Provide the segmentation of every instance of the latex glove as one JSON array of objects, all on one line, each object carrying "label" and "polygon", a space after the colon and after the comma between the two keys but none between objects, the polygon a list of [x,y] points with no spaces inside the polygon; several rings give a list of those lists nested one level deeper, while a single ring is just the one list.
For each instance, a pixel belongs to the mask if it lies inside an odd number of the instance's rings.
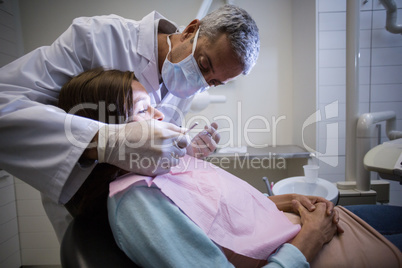
[{"label": "latex glove", "polygon": [[214,152],[220,140],[220,134],[217,132],[218,126],[216,122],[213,122],[209,127],[207,126],[204,127],[204,130],[199,133],[192,139],[191,144],[187,148],[187,154],[197,158],[202,158],[206,157],[213,152]]},{"label": "latex glove", "polygon": [[111,164],[128,171],[144,175],[152,176],[169,172],[171,167],[179,164],[179,159],[185,155],[186,151],[185,149],[189,143],[189,138],[183,138],[183,134],[185,130],[172,124],[155,120],[144,120],[146,121],[135,122],[124,124],[111,124],[103,126],[98,133],[98,146],[97,144],[98,160],[100,163],[105,162]]}]

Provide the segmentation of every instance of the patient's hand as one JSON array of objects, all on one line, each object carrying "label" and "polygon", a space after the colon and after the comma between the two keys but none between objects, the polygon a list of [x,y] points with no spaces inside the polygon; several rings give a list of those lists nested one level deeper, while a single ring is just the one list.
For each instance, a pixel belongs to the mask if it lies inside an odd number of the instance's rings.
[{"label": "patient's hand", "polygon": [[337,231],[337,224],[332,221],[335,216],[335,212],[328,216],[327,210],[328,212],[326,203],[319,202],[315,204],[315,209],[312,211],[307,210],[297,199],[292,202],[295,210],[297,210],[301,217],[301,221],[302,229],[292,242],[292,244],[298,248],[306,257],[307,261],[311,261],[321,249],[323,245],[327,243],[332,240]]},{"label": "patient's hand", "polygon": [[[296,194],[297,195],[294,195],[293,199],[299,201],[303,207],[304,206],[308,211],[313,212],[316,208],[315,204],[320,203],[324,203],[326,206],[326,211],[329,216],[333,213],[334,204],[330,201],[324,198],[316,196],[308,196]],[[293,207],[295,213],[296,213],[300,212],[298,211]]]},{"label": "patient's hand", "polygon": [[320,233],[324,244],[330,241],[336,233],[336,225],[335,227],[332,219],[334,215],[328,215],[327,211],[327,207],[325,203],[317,203],[315,210],[311,212],[306,209],[301,203],[295,200],[293,203],[295,208],[298,210],[301,217],[301,222],[302,226],[305,225],[312,225],[308,227],[316,230],[314,232]]},{"label": "patient's hand", "polygon": [[[338,212],[334,209],[334,204],[330,201],[324,198],[315,196],[310,196],[298,195],[298,194],[294,196],[294,200],[296,200],[305,208],[309,211],[311,212],[315,210],[316,208],[316,204],[320,203],[326,205],[326,212],[328,216],[334,215],[332,216],[333,224],[337,224],[338,233],[343,233],[344,231],[340,225],[339,227],[339,216]],[[299,214],[300,216],[298,208],[296,208],[293,204],[293,209],[295,213]]]}]

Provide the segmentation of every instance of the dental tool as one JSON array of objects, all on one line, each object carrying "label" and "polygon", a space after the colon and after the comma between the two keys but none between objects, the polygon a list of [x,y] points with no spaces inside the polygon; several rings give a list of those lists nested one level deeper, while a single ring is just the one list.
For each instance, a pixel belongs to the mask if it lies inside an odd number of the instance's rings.
[{"label": "dental tool", "polygon": [[269,196],[273,196],[273,194],[272,189],[273,185],[271,182],[271,186],[269,180],[267,177],[263,177],[263,181],[264,181],[267,187],[268,193]]},{"label": "dental tool", "polygon": [[[175,146],[180,149],[184,149],[178,145],[180,144],[178,144],[182,137],[183,139],[183,136],[182,136],[179,137],[175,140],[173,142],[174,146]],[[184,132],[183,131],[183,135],[189,134],[187,133],[190,131],[200,123],[196,122],[193,125]]]},{"label": "dental tool", "polygon": [[195,122],[192,126],[185,131],[184,134],[185,135],[200,123],[196,122]]}]

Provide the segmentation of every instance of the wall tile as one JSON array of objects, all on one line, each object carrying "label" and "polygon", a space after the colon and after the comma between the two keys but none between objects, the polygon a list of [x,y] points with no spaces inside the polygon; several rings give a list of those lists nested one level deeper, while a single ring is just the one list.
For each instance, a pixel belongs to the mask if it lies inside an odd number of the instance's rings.
[{"label": "wall tile", "polygon": [[329,174],[325,173],[321,173],[321,169],[319,172],[319,177],[326,180],[331,181],[329,182],[335,183],[339,181],[344,181],[345,179],[344,172],[340,173],[333,173]]},{"label": "wall tile", "polygon": [[369,30],[360,30],[359,43],[360,48],[371,48],[372,44],[370,43],[372,42],[371,38],[372,36],[372,32]]},{"label": "wall tile", "polygon": [[326,156],[333,156],[335,157],[341,155],[345,155],[345,140],[340,138],[337,139],[321,138],[318,141],[319,145],[317,151]]},{"label": "wall tile", "polygon": [[0,189],[0,205],[9,203],[15,201],[15,198],[14,185],[8,185],[8,186],[1,188]]},{"label": "wall tile", "polygon": [[319,31],[333,31],[346,30],[346,13],[344,12],[337,12],[335,13],[319,13]]},{"label": "wall tile", "polygon": [[371,112],[389,111],[393,111],[395,112],[398,119],[401,118],[402,118],[402,107],[401,102],[376,102],[371,104]]},{"label": "wall tile", "polygon": [[402,102],[401,84],[383,84],[381,85],[372,85],[371,88],[371,98],[372,102],[380,102],[395,101]]},{"label": "wall tile", "polygon": [[19,242],[18,235],[16,235],[11,238],[7,240],[0,243],[0,253],[1,251],[0,258],[0,263],[1,263],[17,252],[19,251]]},{"label": "wall tile", "polygon": [[324,32],[319,32],[318,43],[319,41],[319,48],[322,49],[345,49],[346,47],[346,32],[344,31],[322,31]]},{"label": "wall tile", "polygon": [[31,249],[44,249],[59,248],[59,243],[57,239],[52,233],[47,232],[41,233],[30,232],[26,233],[20,233],[20,236],[21,244],[24,245],[24,250]]},{"label": "wall tile", "polygon": [[[334,139],[338,138],[341,139],[345,139],[345,121],[340,121],[336,120],[338,121],[326,121],[318,122],[317,127],[321,135],[320,134],[320,139]],[[338,132],[332,132],[331,131],[327,132],[328,126],[328,124],[335,124],[333,123],[337,123]]]},{"label": "wall tile", "polygon": [[373,48],[392,47],[401,47],[402,45],[402,39],[400,34],[393,34],[389,32],[384,29],[377,29],[379,30],[374,29],[373,31],[372,29],[372,46]]},{"label": "wall tile", "polygon": [[[329,160],[327,160],[320,161],[320,174],[344,174],[345,169],[345,157],[343,156],[337,156],[339,157],[333,156],[335,157],[328,157]],[[336,162],[339,163],[335,166],[330,165],[326,162],[332,163],[330,162]],[[343,181],[344,179],[344,175],[343,176]],[[334,160],[330,160],[331,158]]]},{"label": "wall tile", "polygon": [[16,39],[15,32],[14,30],[4,25],[1,25],[0,23],[0,30],[2,33],[1,35],[2,39],[3,39],[15,44]]},{"label": "wall tile", "polygon": [[13,14],[4,10],[0,8],[0,24],[12,29],[16,29],[14,28],[16,27]]},{"label": "wall tile", "polygon": [[6,172],[7,171],[1,170],[0,171],[0,188],[7,187],[5,186],[13,185],[14,183],[13,176]]},{"label": "wall tile", "polygon": [[387,180],[389,183],[390,181],[390,205],[396,205],[401,206],[402,204],[402,186],[396,181],[391,181]]},{"label": "wall tile", "polygon": [[344,49],[337,49],[335,50],[319,50],[319,66],[323,68],[328,67],[345,67],[346,65],[346,50]]},{"label": "wall tile", "polygon": [[362,85],[369,85],[370,83],[370,74],[371,68],[369,67],[360,67],[359,70],[359,84]]},{"label": "wall tile", "polygon": [[339,0],[335,1],[331,0],[321,0],[319,1],[318,2],[318,11],[321,12],[331,12],[342,11],[346,11],[346,0]]},{"label": "wall tile", "polygon": [[21,256],[22,262],[31,265],[59,265],[60,263],[60,254],[59,249],[28,249],[30,250],[25,250],[21,252]]},{"label": "wall tile", "polygon": [[6,241],[10,239],[14,236],[18,235],[18,225],[17,218],[15,218],[11,220],[0,225],[0,243],[2,243],[2,241]]},{"label": "wall tile", "polygon": [[386,13],[385,9],[381,9],[383,10],[373,11],[372,12],[372,19],[373,29],[384,29],[386,24]]},{"label": "wall tile", "polygon": [[17,207],[18,213],[19,215],[30,216],[36,216],[40,215],[42,216],[46,216],[43,206],[40,200],[18,200],[17,203]]},{"label": "wall tile", "polygon": [[359,102],[358,113],[359,115],[363,115],[362,114],[371,112],[370,107],[370,103],[368,102]]},{"label": "wall tile", "polygon": [[[372,12],[370,11],[365,11],[360,13],[360,29],[369,29],[371,30]],[[346,22],[346,17],[345,19],[345,24]],[[345,14],[346,16],[346,13]]]},{"label": "wall tile", "polygon": [[402,65],[398,66],[373,66],[371,69],[371,83],[375,85],[378,84],[402,84]]},{"label": "wall tile", "polygon": [[364,67],[371,66],[371,50],[368,48],[361,48],[360,51],[359,66]]},{"label": "wall tile", "polygon": [[366,103],[370,102],[370,85],[360,85],[359,88],[359,102],[362,103],[362,102]]},{"label": "wall tile", "polygon": [[5,205],[1,206],[0,207],[0,224],[3,224],[17,217],[16,206],[15,202],[12,202]]},{"label": "wall tile", "polygon": [[373,48],[372,53],[372,64],[373,66],[392,65],[402,65],[402,47],[390,47],[386,48]]},{"label": "wall tile", "polygon": [[346,83],[346,69],[344,68],[320,68],[319,71],[319,85],[322,86],[334,86],[345,85]]},{"label": "wall tile", "polygon": [[346,99],[346,88],[343,84],[338,86],[320,86],[319,89],[319,104],[326,104],[331,103],[335,101],[337,101],[340,103],[345,103]]},{"label": "wall tile", "polygon": [[17,47],[14,43],[7,40],[0,39],[0,47],[5,48],[3,49],[7,50],[7,55],[11,56],[15,58],[17,57],[18,53]]},{"label": "wall tile", "polygon": [[[385,9],[383,10],[373,11],[373,29],[384,29],[386,25],[386,13]],[[397,15],[397,19],[396,24],[402,24],[402,4],[398,5],[396,6],[398,6]]]},{"label": "wall tile", "polygon": [[[338,113],[337,117],[326,118],[326,114],[322,114],[322,122],[328,122],[341,121],[345,121],[345,110],[346,104],[344,103],[337,103],[338,107]],[[324,111],[327,104],[319,104],[319,105],[318,109],[323,112]]]},{"label": "wall tile", "polygon": [[374,3],[372,3],[376,0],[370,0],[366,1],[362,1],[361,4],[361,9],[359,10],[363,11],[360,13],[364,13],[364,11],[372,10],[373,6]]},{"label": "wall tile", "polygon": [[12,268],[21,267],[21,262],[20,251],[18,251],[16,252],[10,256],[7,257],[4,261],[0,262],[0,267],[5,268]]},{"label": "wall tile", "polygon": [[36,233],[41,232],[49,232],[49,230],[53,230],[53,228],[48,218],[43,216],[19,216],[19,229],[21,233],[36,232]]},{"label": "wall tile", "polygon": [[41,197],[39,191],[35,189],[31,186],[24,182],[23,182],[16,185],[16,193],[18,197],[19,200],[41,200]]}]

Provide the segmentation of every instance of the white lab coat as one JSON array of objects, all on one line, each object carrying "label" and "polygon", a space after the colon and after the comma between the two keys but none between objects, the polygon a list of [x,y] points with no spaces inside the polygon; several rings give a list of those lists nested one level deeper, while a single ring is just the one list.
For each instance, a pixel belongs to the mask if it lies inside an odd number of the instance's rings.
[{"label": "white lab coat", "polygon": [[[152,103],[157,104],[159,109],[165,114],[165,120],[181,125],[182,116],[187,112],[192,99],[179,99],[168,93],[161,103],[160,96],[159,71],[157,57],[157,30],[167,33],[176,32],[177,26],[154,11],[139,21],[128,20],[115,15],[77,18],[69,28],[50,46],[41,47],[33,51],[0,69],[0,167],[31,185],[55,202],[66,203],[75,193],[92,170],[96,163],[79,162],[80,156],[100,127],[100,123],[80,117],[71,117],[56,107],[59,91],[63,84],[72,77],[86,70],[101,66],[107,69],[131,70],[150,93]],[[65,121],[71,126],[71,131],[65,128]]]}]

